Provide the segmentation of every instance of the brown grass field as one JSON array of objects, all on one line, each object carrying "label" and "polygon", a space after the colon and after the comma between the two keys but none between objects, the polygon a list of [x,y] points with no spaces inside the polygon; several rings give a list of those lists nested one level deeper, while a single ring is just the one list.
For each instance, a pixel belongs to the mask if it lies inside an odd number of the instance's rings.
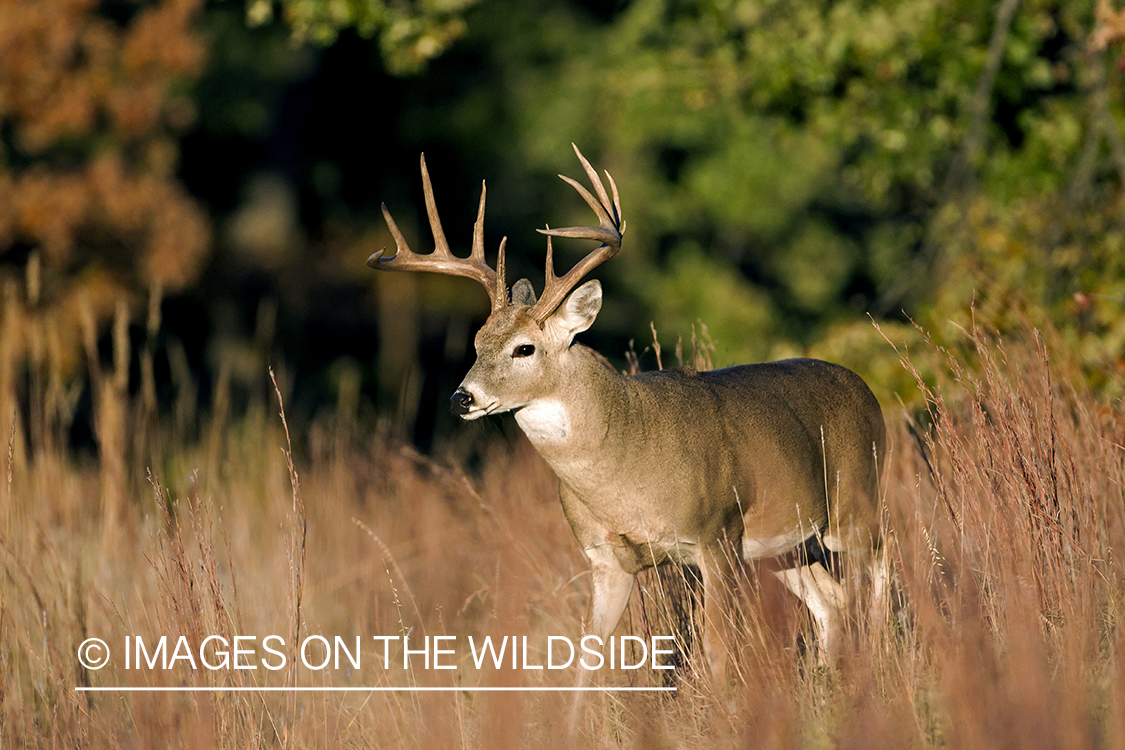
[{"label": "brown grass field", "polygon": [[[94,368],[97,457],[70,455],[61,436],[74,400],[46,354],[26,369],[15,366],[13,335],[47,335],[26,320],[19,329],[9,316],[0,350],[0,556],[0,744],[4,747],[557,747],[572,732],[582,747],[1125,748],[1125,408],[1091,393],[1064,348],[1032,332],[1000,341],[977,331],[955,352],[932,346],[903,357],[904,367],[938,373],[919,409],[884,402],[890,433],[884,496],[886,541],[896,580],[893,608],[851,612],[847,652],[835,667],[819,666],[811,651],[811,626],[797,601],[754,566],[744,569],[731,684],[713,687],[686,663],[674,670],[676,693],[595,693],[586,700],[578,727],[567,724],[568,695],[549,692],[79,692],[80,687],[566,686],[575,683],[575,670],[476,669],[464,644],[469,636],[528,636],[531,664],[542,664],[547,636],[578,636],[590,586],[585,564],[558,505],[554,477],[526,442],[494,438],[471,473],[451,458],[427,458],[359,423],[348,404],[291,435],[296,459],[266,380],[245,416],[232,420],[221,389],[197,438],[186,438],[181,414],[157,418],[151,388],[152,353],[142,350],[139,385],[126,383],[127,352],[120,336],[115,365]],[[285,669],[124,668],[125,637],[184,636],[194,650],[209,635],[281,635],[288,657]],[[691,634],[680,622],[690,610],[683,571],[643,575],[619,634]],[[389,669],[371,636],[457,636],[456,669],[401,668],[401,647],[392,645]],[[295,666],[297,640],[315,634],[364,639],[362,665],[314,670]],[[598,685],[660,686],[663,672],[601,670]],[[114,654],[103,670],[85,669],[78,660],[78,644],[96,635]],[[191,411],[190,384],[181,382],[184,410]],[[269,656],[256,645],[247,660]]]}]

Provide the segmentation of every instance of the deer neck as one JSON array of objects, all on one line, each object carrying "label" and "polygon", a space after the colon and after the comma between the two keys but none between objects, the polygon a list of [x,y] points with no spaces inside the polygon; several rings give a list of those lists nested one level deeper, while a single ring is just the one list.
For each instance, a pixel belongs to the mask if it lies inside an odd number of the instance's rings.
[{"label": "deer neck", "polygon": [[533,401],[516,412],[515,417],[521,429],[543,457],[562,478],[569,469],[587,464],[596,455],[609,432],[609,414],[613,412],[612,404],[615,399],[624,398],[623,377],[601,363],[588,348],[577,345],[570,348],[564,357],[558,388],[550,394]]}]

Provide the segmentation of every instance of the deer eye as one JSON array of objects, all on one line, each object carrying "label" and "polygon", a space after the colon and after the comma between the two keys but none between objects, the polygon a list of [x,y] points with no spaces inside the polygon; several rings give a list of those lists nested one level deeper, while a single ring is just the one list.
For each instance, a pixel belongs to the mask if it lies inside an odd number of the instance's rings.
[{"label": "deer eye", "polygon": [[519,358],[532,356],[536,350],[533,344],[522,344],[515,348],[512,354],[513,358]]}]

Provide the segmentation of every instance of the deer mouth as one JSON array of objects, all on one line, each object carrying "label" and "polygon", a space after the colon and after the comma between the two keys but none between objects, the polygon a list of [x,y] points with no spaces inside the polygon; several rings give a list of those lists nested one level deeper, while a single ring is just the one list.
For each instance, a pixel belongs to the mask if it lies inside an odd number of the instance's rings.
[{"label": "deer mouth", "polygon": [[481,418],[481,417],[510,411],[513,407],[505,406],[498,402],[494,402],[485,406],[470,406],[467,411],[459,415],[464,421],[472,421]]}]

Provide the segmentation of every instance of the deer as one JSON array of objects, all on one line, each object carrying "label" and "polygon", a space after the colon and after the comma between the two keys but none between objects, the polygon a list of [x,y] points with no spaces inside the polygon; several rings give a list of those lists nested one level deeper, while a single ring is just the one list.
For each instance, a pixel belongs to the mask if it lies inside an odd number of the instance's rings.
[{"label": "deer", "polygon": [[[721,684],[728,656],[721,608],[730,604],[730,583],[739,557],[747,561],[786,556],[794,564],[773,573],[784,586],[803,601],[815,622],[817,648],[823,660],[837,650],[846,600],[845,591],[818,555],[793,554],[815,542],[822,552],[859,554],[870,563],[874,582],[887,579],[880,549],[878,463],[884,454],[885,426],[879,402],[859,375],[842,366],[814,359],[792,359],[697,372],[689,367],[624,375],[574,338],[592,326],[603,302],[600,282],[582,279],[619,252],[626,227],[616,183],[606,170],[612,197],[592,165],[573,146],[596,196],[573,178],[558,175],[582,196],[599,220],[598,226],[537,229],[546,236],[545,284],[539,297],[527,278],[505,286],[505,236],[499,244],[495,270],[486,263],[483,235],[486,186],[482,186],[469,257],[453,256],[443,231],[423,153],[420,164],[425,203],[435,248],[431,254],[414,254],[384,203],[382,212],[397,249],[389,258],[384,247],[370,256],[366,264],[378,270],[429,272],[473,278],[488,290],[490,314],[475,336],[476,360],[450,399],[452,412],[467,421],[507,412],[558,477],[561,506],[591,569],[592,591],[584,631],[605,643],[621,621],[639,571],[669,562],[698,568],[703,598],[703,650],[710,677]],[[552,237],[596,241],[599,245],[561,277],[554,275]]]}]

